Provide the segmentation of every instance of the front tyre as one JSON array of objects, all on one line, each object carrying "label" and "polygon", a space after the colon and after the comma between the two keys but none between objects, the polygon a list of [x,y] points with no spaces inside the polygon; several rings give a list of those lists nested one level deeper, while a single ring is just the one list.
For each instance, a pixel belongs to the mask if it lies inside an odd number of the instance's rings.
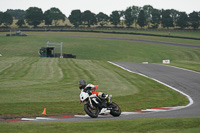
[{"label": "front tyre", "polygon": [[99,112],[100,112],[98,107],[94,106],[92,108],[89,104],[85,104],[84,107],[85,112],[91,117],[93,118],[97,118],[99,114]]},{"label": "front tyre", "polygon": [[120,108],[116,103],[112,102],[111,105],[112,103],[112,108],[110,112],[111,115],[115,117],[117,117],[121,115],[121,109]]}]

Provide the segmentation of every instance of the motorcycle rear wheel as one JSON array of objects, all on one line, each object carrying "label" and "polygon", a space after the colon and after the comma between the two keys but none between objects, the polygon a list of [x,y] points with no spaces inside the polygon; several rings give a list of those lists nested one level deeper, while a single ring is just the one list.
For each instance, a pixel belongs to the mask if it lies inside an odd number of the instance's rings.
[{"label": "motorcycle rear wheel", "polygon": [[120,108],[116,103],[112,102],[111,105],[112,103],[112,110],[110,112],[111,115],[115,117],[117,117],[121,115],[121,109]]},{"label": "motorcycle rear wheel", "polygon": [[91,117],[93,118],[97,118],[99,114],[100,111],[98,107],[94,106],[93,105],[93,109],[89,104],[85,104],[84,107],[85,112]]}]

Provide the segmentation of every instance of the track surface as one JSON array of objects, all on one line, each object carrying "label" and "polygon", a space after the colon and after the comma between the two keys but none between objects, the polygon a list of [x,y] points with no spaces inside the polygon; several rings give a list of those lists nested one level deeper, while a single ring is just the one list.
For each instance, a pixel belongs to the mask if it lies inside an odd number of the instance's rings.
[{"label": "track surface", "polygon": [[140,118],[145,117],[143,118],[162,117],[187,117],[200,116],[200,73],[198,72],[191,71],[174,67],[156,64],[151,64],[131,63],[125,63],[119,62],[115,64],[117,64],[121,66],[134,72],[140,73],[160,81],[173,87],[185,93],[191,97],[193,101],[192,105],[186,108],[174,111],[171,111],[159,113],[154,113],[141,116],[134,116],[134,118]]}]

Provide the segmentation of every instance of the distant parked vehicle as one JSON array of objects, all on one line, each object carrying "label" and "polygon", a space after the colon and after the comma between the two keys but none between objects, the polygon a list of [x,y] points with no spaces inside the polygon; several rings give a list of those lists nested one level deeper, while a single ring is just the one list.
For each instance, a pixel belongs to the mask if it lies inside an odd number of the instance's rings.
[{"label": "distant parked vehicle", "polygon": [[9,32],[11,33],[10,34],[6,34],[6,36],[27,36],[27,34],[20,32],[22,31],[18,31],[14,33]]}]

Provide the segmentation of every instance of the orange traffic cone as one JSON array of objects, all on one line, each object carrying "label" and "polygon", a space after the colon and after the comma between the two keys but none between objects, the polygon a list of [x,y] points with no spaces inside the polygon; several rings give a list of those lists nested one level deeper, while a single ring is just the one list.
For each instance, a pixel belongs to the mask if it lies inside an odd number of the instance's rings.
[{"label": "orange traffic cone", "polygon": [[47,115],[46,113],[46,109],[45,107],[42,114]]}]

